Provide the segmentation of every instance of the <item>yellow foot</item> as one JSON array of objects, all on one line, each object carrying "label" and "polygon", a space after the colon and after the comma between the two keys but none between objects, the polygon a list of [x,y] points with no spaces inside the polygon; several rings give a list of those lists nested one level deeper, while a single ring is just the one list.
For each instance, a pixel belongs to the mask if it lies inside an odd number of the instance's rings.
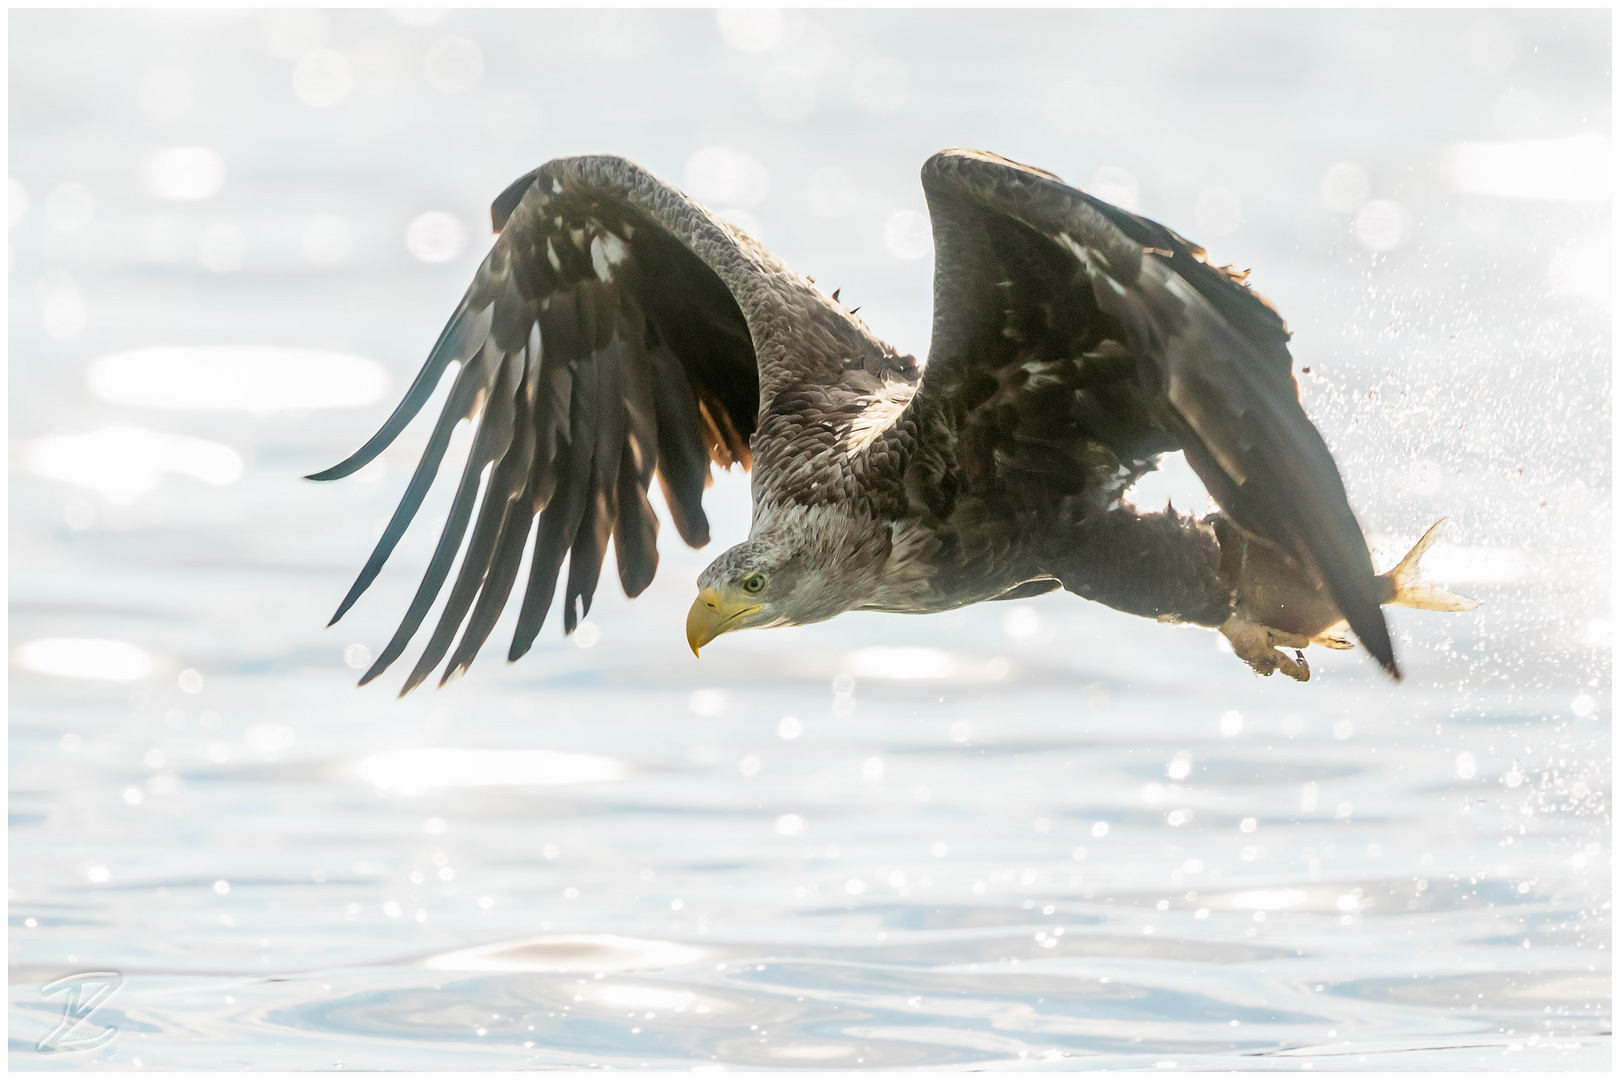
[{"label": "yellow foot", "polygon": [[[1298,681],[1304,682],[1310,679],[1310,668],[1301,651],[1311,640],[1303,636],[1282,631],[1232,616],[1219,628],[1221,633],[1229,639],[1235,653],[1259,675],[1269,676],[1277,670]],[[1295,649],[1293,658],[1278,650],[1278,646]]]}]

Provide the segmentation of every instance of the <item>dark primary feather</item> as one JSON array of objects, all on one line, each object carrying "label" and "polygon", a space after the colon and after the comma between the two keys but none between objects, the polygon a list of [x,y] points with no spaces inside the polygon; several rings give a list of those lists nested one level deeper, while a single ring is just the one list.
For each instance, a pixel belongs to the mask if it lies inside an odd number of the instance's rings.
[{"label": "dark primary feather", "polygon": [[922,171],[937,243],[933,339],[927,373],[913,407],[943,409],[950,414],[959,471],[942,482],[942,498],[976,503],[985,518],[1001,518],[1013,532],[1020,517],[1082,489],[1084,477],[1117,465],[1124,483],[1149,468],[1157,454],[1180,447],[1225,514],[1248,533],[1280,548],[1310,574],[1319,576],[1361,640],[1386,669],[1398,674],[1366,545],[1330,453],[1299,403],[1283,321],[1234,272],[1205,264],[1202,251],[1167,229],[1070,188],[1048,173],[974,151],[947,151],[931,158]]},{"label": "dark primary feather", "polygon": [[565,626],[570,633],[589,609],[611,537],[621,584],[631,597],[646,589],[657,569],[657,520],[646,493],[656,475],[680,536],[698,546],[710,535],[701,502],[712,462],[748,466],[759,406],[759,374],[752,334],[737,297],[710,262],[736,275],[737,239],[697,206],[622,159],[559,159],[521,178],[491,208],[499,237],[404,399],[377,434],[348,460],[311,478],[326,480],[349,475],[380,454],[418,413],[452,364],[462,365],[401,503],[333,620],[340,619],[376,577],[422,503],[459,420],[477,421],[472,446],[433,558],[400,627],[362,679],[368,683],[399,658],[449,581],[449,595],[403,693],[419,684],[448,656],[443,678],[469,666],[519,581],[526,547],[532,551],[510,659],[523,655],[546,620],[565,560],[569,565],[563,596]]}]

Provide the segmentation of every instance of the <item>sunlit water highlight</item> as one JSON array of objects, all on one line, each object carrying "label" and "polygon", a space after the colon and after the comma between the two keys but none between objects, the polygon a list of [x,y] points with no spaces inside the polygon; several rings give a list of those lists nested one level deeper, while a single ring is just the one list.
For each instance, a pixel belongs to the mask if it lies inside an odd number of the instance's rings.
[{"label": "sunlit water highlight", "polygon": [[488,786],[548,786],[622,779],[627,771],[619,762],[601,756],[523,749],[497,751],[439,748],[389,750],[363,759],[355,769],[360,778],[381,789],[416,795],[433,788]]},{"label": "sunlit water highlight", "polygon": [[184,476],[220,487],[236,482],[243,470],[242,457],[229,446],[214,441],[118,425],[83,434],[58,436],[37,440],[28,456],[30,467],[38,475],[92,489],[114,504],[127,504],[153,489],[166,474]]},{"label": "sunlit water highlight", "polygon": [[[422,965],[436,970],[457,971],[613,972],[660,969],[688,965],[704,959],[704,950],[660,941],[652,941],[609,935],[551,935],[438,954],[424,960]],[[678,1000],[685,995],[664,991],[664,997]],[[613,987],[622,997],[625,989]]]},{"label": "sunlit water highlight", "polygon": [[845,667],[854,676],[871,678],[904,680],[949,678],[957,672],[959,665],[957,660],[941,650],[921,647],[895,647],[875,646],[850,654]]},{"label": "sunlit water highlight", "polygon": [[386,371],[377,362],[361,356],[321,350],[258,346],[222,346],[218,347],[154,347],[102,357],[91,364],[88,375],[90,389],[95,396],[110,403],[145,408],[243,410],[260,414],[289,409],[346,408],[371,404],[383,398],[389,387]]},{"label": "sunlit water highlight", "polygon": [[18,662],[26,669],[44,674],[64,677],[118,681],[140,680],[152,670],[152,660],[145,651],[130,643],[103,639],[61,638],[48,638],[26,643],[18,651]]},{"label": "sunlit water highlight", "polygon": [[1463,143],[1447,148],[1442,160],[1445,174],[1455,189],[1467,193],[1520,199],[1601,202],[1612,197],[1612,153],[1610,139],[1592,133],[1557,139],[1491,143]]}]

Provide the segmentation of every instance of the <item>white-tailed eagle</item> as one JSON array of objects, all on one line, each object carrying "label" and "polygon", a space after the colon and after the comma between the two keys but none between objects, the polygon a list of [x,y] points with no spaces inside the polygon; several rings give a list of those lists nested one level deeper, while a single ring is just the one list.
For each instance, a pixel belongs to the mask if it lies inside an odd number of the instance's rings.
[{"label": "white-tailed eagle", "polygon": [[[611,155],[558,158],[514,182],[491,207],[497,240],[401,404],[359,452],[313,479],[343,478],[379,455],[417,414],[452,364],[460,369],[402,501],[333,621],[341,617],[375,578],[423,501],[459,420],[478,423],[438,548],[401,626],[360,682],[373,680],[404,652],[466,549],[426,648],[401,692],[417,687],[448,654],[442,681],[470,664],[523,578],[512,660],[526,653],[549,613],[566,558],[563,627],[570,634],[591,605],[611,539],[624,592],[638,596],[656,572],[658,521],[647,495],[656,476],[676,530],[693,547],[710,540],[701,499],[714,465],[753,468],[751,535],[704,569],[686,627],[693,650],[729,630],[808,624],[851,610],[927,613],[1064,589],[1125,612],[1220,629],[1254,670],[1307,679],[1306,643],[1349,647],[1345,623],[1390,675],[1399,676],[1381,604],[1461,610],[1474,602],[1417,581],[1417,561],[1435,530],[1390,574],[1377,575],[1329,450],[1300,405],[1283,320],[1234,273],[1170,230],[1063,184],[1055,175],[985,153],[948,149],[921,170],[937,251],[932,339],[926,368],[877,339],[858,318],[736,228],[631,162]],[[1167,452],[1181,450],[1221,510],[1201,521],[1174,511],[1143,513],[1120,497]]]}]

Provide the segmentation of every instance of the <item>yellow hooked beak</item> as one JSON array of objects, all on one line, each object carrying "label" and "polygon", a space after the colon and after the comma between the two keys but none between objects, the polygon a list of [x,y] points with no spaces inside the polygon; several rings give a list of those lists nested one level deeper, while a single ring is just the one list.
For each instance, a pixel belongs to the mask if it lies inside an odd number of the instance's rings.
[{"label": "yellow hooked beak", "polygon": [[701,647],[732,628],[737,621],[760,610],[764,605],[746,600],[740,601],[727,601],[714,588],[704,588],[699,593],[689,612],[686,625],[687,638],[694,655],[698,655]]}]

